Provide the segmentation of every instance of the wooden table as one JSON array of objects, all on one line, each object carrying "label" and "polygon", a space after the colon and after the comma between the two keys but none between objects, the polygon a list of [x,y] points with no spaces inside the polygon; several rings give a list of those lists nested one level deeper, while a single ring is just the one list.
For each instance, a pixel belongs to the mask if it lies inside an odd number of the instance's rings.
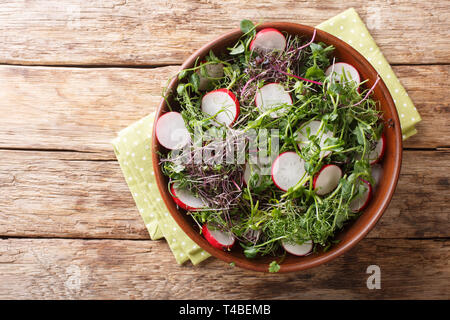
[{"label": "wooden table", "polygon": [[[340,1],[324,2],[302,1],[175,0],[129,1],[34,0],[30,1],[0,1],[0,237],[0,298],[89,299],[300,299],[449,298],[449,226],[450,128],[449,124],[450,8],[447,1]],[[151,241],[132,199],[109,142],[118,131],[155,109],[166,81],[188,55],[207,41],[237,26],[242,18],[299,22],[313,26],[352,6],[358,11],[414,102],[424,120],[417,126],[419,133],[405,142],[402,172],[395,195],[388,209],[374,230],[351,251],[332,262],[309,271],[289,274],[261,274],[234,268],[213,258],[195,267],[190,264],[177,265],[165,241]],[[369,290],[366,285],[368,265],[378,265],[381,270],[381,289]]]}]

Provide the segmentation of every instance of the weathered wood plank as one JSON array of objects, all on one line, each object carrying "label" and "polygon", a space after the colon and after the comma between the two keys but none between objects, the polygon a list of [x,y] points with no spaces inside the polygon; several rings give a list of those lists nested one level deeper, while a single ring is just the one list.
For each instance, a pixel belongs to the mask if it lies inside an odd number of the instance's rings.
[{"label": "weathered wood plank", "polygon": [[160,102],[163,87],[167,85],[167,79],[180,67],[168,67],[152,69],[122,69],[112,68],[102,69],[23,67],[0,66],[0,81],[3,85],[0,89],[0,114],[2,114],[0,134],[0,147],[72,149],[83,151],[108,151],[111,157],[112,148],[110,141],[115,137],[117,132],[153,111]]},{"label": "weathered wood plank", "polygon": [[55,237],[112,238],[149,239],[148,233],[141,218],[126,184],[118,164],[115,160],[103,161],[94,161],[93,155],[68,152],[61,153],[43,152],[1,151],[0,178],[0,183],[2,194],[0,213],[1,229],[0,234],[12,236]]},{"label": "weathered wood plank", "polygon": [[18,64],[83,65],[88,64],[143,65],[180,64],[189,54],[217,36],[238,27],[240,20],[245,18],[257,21],[290,21],[314,26],[353,6],[368,26],[369,30],[391,63],[450,63],[449,49],[450,45],[448,34],[450,17],[450,8],[445,1],[412,2],[408,1],[380,1],[362,2],[354,0],[348,1],[300,1],[289,0],[260,2],[255,0],[248,1],[188,0],[164,0],[146,1],[100,0],[85,2],[78,0],[67,0],[63,2],[56,0],[36,0],[32,1],[2,1],[0,8],[0,43],[0,62]]},{"label": "weathered wood plank", "polygon": [[[231,267],[219,260],[212,258],[195,267],[189,264],[182,266],[176,264],[165,242],[100,240],[34,239],[2,239],[0,243],[0,298],[5,299],[359,299],[447,299],[449,295],[448,284],[450,274],[448,241],[420,240],[365,239],[349,252],[329,263],[313,269],[291,274],[262,274]],[[369,275],[365,272],[370,265],[379,265],[381,273],[381,290],[369,290],[366,285]]]},{"label": "weathered wood plank", "polygon": [[[0,236],[29,237],[109,238],[122,239],[149,239],[148,234],[132,199],[117,162],[113,161],[97,161],[95,156],[88,153],[58,152],[0,151],[0,187],[2,191],[2,197],[0,201]],[[368,236],[372,238],[415,238],[450,237],[448,225],[450,196],[448,189],[450,174],[450,153],[433,151],[405,151],[402,171],[396,192],[388,209],[378,224]]]},{"label": "weathered wood plank", "polygon": [[[115,137],[117,132],[154,110],[160,101],[163,87],[167,84],[167,79],[179,69],[175,66],[150,69],[106,68],[63,68],[0,66],[0,115],[0,148],[68,149],[101,153],[112,156],[110,141]],[[450,110],[448,95],[450,88],[448,81],[450,65],[436,65],[432,66],[398,66],[394,68],[424,119],[418,126],[419,133],[405,143],[405,147],[420,148],[435,148],[449,145],[450,127],[447,120]]]},{"label": "weathered wood plank", "polygon": [[416,128],[418,133],[405,141],[403,146],[409,148],[450,147],[450,125],[448,120],[450,119],[450,99],[446,97],[446,93],[450,92],[450,85],[448,80],[450,76],[450,65],[440,65],[431,67],[425,66],[398,66],[392,67],[414,103],[422,118],[421,122],[417,124]]}]

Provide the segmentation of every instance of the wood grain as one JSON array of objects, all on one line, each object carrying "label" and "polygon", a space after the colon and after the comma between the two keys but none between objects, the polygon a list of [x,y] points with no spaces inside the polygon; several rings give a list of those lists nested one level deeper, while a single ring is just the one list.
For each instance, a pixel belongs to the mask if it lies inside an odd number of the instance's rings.
[{"label": "wood grain", "polygon": [[111,140],[116,136],[117,132],[153,111],[160,102],[163,87],[167,85],[167,81],[180,67],[168,67],[153,69],[123,69],[111,68],[103,69],[23,67],[0,66],[0,78],[3,85],[0,91],[0,114],[4,115],[1,120],[0,147],[15,147],[27,149],[70,149],[89,152],[106,151],[112,156]]},{"label": "wood grain", "polygon": [[[148,239],[149,237],[116,161],[98,159],[89,153],[59,152],[0,151],[0,187],[2,191],[0,214],[0,236],[29,237],[111,238],[120,239]],[[368,236],[374,238],[416,238],[449,237],[450,233],[448,228],[450,195],[448,189],[450,174],[450,152],[414,151],[405,151],[400,180],[391,204],[378,224]]]},{"label": "wood grain", "polygon": [[[339,1],[282,0],[278,1],[158,0],[97,0],[86,2],[79,0],[0,1],[0,189],[0,299],[388,299],[446,299],[450,298],[449,231],[450,128],[449,124],[450,6],[444,1]],[[187,56],[206,42],[238,26],[240,19],[247,18],[256,21],[287,21],[316,25],[350,7],[355,7],[414,102],[423,120],[417,127],[419,133],[406,141],[401,176],[391,204],[376,227],[352,250],[334,261],[305,272],[286,274],[261,274],[230,267],[221,261],[212,258],[195,267],[188,263],[183,266],[177,265],[165,241],[151,241],[136,208],[112,151],[110,140],[122,129],[154,110],[159,103],[162,89]],[[368,265],[378,265],[381,269],[381,290],[367,290]]]},{"label": "wood grain", "polygon": [[172,0],[137,1],[111,0],[98,0],[86,2],[78,0],[34,0],[30,1],[2,1],[0,8],[0,43],[0,63],[51,65],[147,65],[180,64],[192,52],[217,36],[238,27],[240,20],[245,18],[257,21],[291,21],[314,26],[351,7],[355,7],[390,63],[450,63],[449,43],[450,8],[445,1],[373,1],[367,2],[355,1],[296,1],[292,0],[266,1]]},{"label": "wood grain", "polygon": [[115,160],[108,160],[95,158],[90,154],[84,154],[69,152],[59,153],[47,152],[1,151],[0,178],[0,184],[2,191],[2,196],[0,212],[0,235],[34,237],[118,238],[137,239],[149,239],[149,236],[120,170],[119,165]]},{"label": "wood grain", "polygon": [[418,133],[405,141],[404,142],[404,147],[409,148],[429,148],[450,147],[450,126],[449,122],[450,116],[450,100],[445,92],[450,92],[450,84],[447,80],[450,76],[450,65],[445,65],[425,66],[399,66],[393,67],[394,71],[415,105],[422,119],[416,126]]},{"label": "wood grain", "polygon": [[[43,239],[0,239],[0,299],[7,299],[289,299],[380,299],[446,299],[449,295],[448,283],[450,276],[448,265],[450,247],[446,241],[390,239],[365,239],[349,252],[329,263],[313,269],[289,274],[262,274],[231,267],[221,261],[211,258],[195,267],[189,264],[182,266],[177,265],[166,243],[161,241],[142,241]],[[369,276],[366,272],[368,265],[378,265],[381,271],[381,290],[367,290],[366,281]]]},{"label": "wood grain", "polygon": [[[171,75],[175,74],[179,67],[174,66],[150,69],[108,68],[68,68],[0,66],[0,115],[0,148],[47,149],[84,151],[100,153],[104,156],[112,157],[111,141],[119,131],[154,110],[160,102],[162,91]],[[450,146],[448,139],[450,128],[448,121],[450,110],[448,95],[450,88],[448,81],[450,65],[436,65],[432,66],[398,66],[394,69],[405,86],[424,120],[418,125],[419,134],[406,141],[405,147],[416,148],[433,148]]]}]

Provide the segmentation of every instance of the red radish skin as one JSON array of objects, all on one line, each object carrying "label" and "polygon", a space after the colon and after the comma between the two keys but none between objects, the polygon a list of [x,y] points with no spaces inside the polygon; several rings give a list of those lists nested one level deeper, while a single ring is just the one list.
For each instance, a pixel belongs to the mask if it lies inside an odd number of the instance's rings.
[{"label": "red radish skin", "polygon": [[202,232],[206,240],[214,247],[220,250],[225,250],[223,251],[229,250],[232,248],[235,242],[235,238],[233,235],[217,230],[209,230],[206,223],[202,227]]},{"label": "red radish skin", "polygon": [[363,195],[362,197],[357,198],[353,199],[350,203],[350,209],[354,212],[360,212],[364,210],[368,205],[369,204],[372,197],[373,191],[371,184],[367,181],[363,179],[359,179],[366,185],[366,191]]},{"label": "red radish skin", "polygon": [[286,252],[296,256],[305,256],[312,252],[313,247],[313,243],[310,239],[309,241],[306,241],[302,244],[293,244],[286,242],[282,241],[282,245]]},{"label": "red radish skin", "polygon": [[341,62],[329,66],[325,72],[325,75],[328,76],[333,72],[333,77],[336,81],[340,81],[341,76],[345,71],[345,74],[348,80],[352,80],[356,82],[358,84],[361,82],[359,73],[356,68],[351,65],[347,63]]},{"label": "red radish skin", "polygon": [[[301,148],[309,144],[310,142],[308,138],[307,137],[307,131],[306,131],[309,126],[310,130],[310,135],[316,135],[321,125],[321,121],[318,121],[314,120],[303,126],[299,132],[297,134],[298,147]],[[330,131],[326,131],[328,132],[323,132],[320,140],[319,145],[321,148],[324,147],[326,139],[328,138],[332,138],[334,134]],[[322,151],[320,152],[320,156],[324,158],[331,154],[332,152],[328,150],[329,151]]]},{"label": "red radish skin", "polygon": [[251,42],[249,47],[251,51],[252,50],[270,51],[275,50],[281,51],[285,49],[286,45],[286,39],[284,35],[278,30],[273,28],[266,28],[259,31]]},{"label": "red radish skin", "polygon": [[380,138],[377,142],[377,144],[374,150],[369,153],[368,159],[370,160],[370,164],[372,165],[380,162],[382,159],[385,153],[386,141],[384,133],[383,133]]},{"label": "red radish skin", "polygon": [[158,142],[164,147],[172,150],[179,149],[183,148],[186,144],[190,142],[190,135],[185,125],[184,120],[179,112],[169,112],[164,114],[159,118],[157,122],[155,131]]},{"label": "red radish skin", "polygon": [[289,151],[281,154],[276,158],[272,164],[271,173],[272,180],[279,189],[283,191],[287,191],[291,187],[295,186],[305,175],[304,162],[297,153]]},{"label": "red radish skin", "polygon": [[[261,113],[274,108],[283,104],[292,105],[292,99],[290,95],[281,84],[277,83],[269,83],[258,89],[255,97],[255,101],[256,107],[260,109]],[[278,110],[271,113],[270,115],[272,118],[276,118],[282,115],[288,111],[284,108]]]},{"label": "red radish skin", "polygon": [[342,177],[342,170],[336,165],[330,164],[322,167],[320,171],[314,176],[313,183],[313,187],[317,195],[324,195],[329,193],[335,189],[339,184],[339,182]]},{"label": "red radish skin", "polygon": [[204,202],[199,198],[197,197],[188,190],[184,189],[179,189],[177,184],[172,184],[171,187],[172,198],[179,207],[188,211],[194,211],[199,210],[206,207]]},{"label": "red radish skin", "polygon": [[240,111],[240,106],[238,101],[235,95],[229,90],[225,88],[214,90],[209,92],[203,96],[201,106],[202,111],[207,114],[212,116],[216,115],[215,119],[219,122],[224,124],[230,126],[236,121],[239,115]]}]

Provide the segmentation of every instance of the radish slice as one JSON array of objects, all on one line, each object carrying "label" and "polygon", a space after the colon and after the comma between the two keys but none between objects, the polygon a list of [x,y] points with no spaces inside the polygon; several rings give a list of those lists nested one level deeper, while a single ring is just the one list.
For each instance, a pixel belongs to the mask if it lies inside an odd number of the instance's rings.
[{"label": "radish slice", "polygon": [[169,112],[164,114],[157,120],[156,127],[156,136],[160,144],[166,148],[172,150],[176,149],[180,149],[190,142],[190,135],[185,125],[184,120],[179,112]]},{"label": "radish slice", "polygon": [[322,167],[320,171],[315,175],[313,182],[313,187],[317,195],[324,195],[332,191],[337,187],[342,176],[342,171],[337,165],[329,164],[331,165],[326,165]]},{"label": "radish slice", "polygon": [[371,165],[380,162],[380,161],[384,155],[385,149],[385,137],[383,133],[380,138],[377,142],[377,144],[374,150],[371,151],[367,157],[370,162]]},{"label": "radish slice", "polygon": [[219,230],[209,230],[206,224],[205,223],[202,227],[202,232],[206,240],[214,247],[221,250],[226,250],[231,249],[235,242],[235,238],[231,233],[223,232]]},{"label": "radish slice", "polygon": [[173,183],[171,187],[172,198],[174,199],[175,203],[181,207],[181,208],[189,211],[193,211],[201,209],[206,207],[205,202],[200,198],[194,195],[193,193],[186,189],[179,188],[177,183]]},{"label": "radish slice", "polygon": [[371,199],[372,195],[372,188],[371,184],[367,181],[362,179],[359,180],[365,184],[365,192],[361,195],[359,195],[350,202],[350,209],[354,212],[359,212],[365,209],[368,205]]},{"label": "radish slice", "polygon": [[266,28],[261,30],[256,34],[254,39],[250,42],[250,50],[272,51],[273,50],[284,50],[286,46],[286,38],[281,32],[276,29],[272,28]]},{"label": "radish slice", "polygon": [[285,250],[289,253],[298,256],[304,256],[311,252],[313,248],[313,243],[311,240],[307,241],[306,241],[302,244],[294,244],[283,241],[282,240],[282,245]]},{"label": "radish slice", "polygon": [[376,188],[379,184],[381,180],[381,178],[383,174],[383,169],[381,165],[379,164],[375,164],[371,166],[371,172],[373,179],[374,177],[375,183],[374,187]]},{"label": "radish slice", "polygon": [[[307,128],[311,129],[310,130],[310,135],[316,135],[321,125],[321,121],[312,121],[307,124],[299,131],[297,135],[298,147],[301,148],[308,145],[310,141],[307,136]],[[324,147],[326,139],[329,138],[333,138],[333,135],[331,131],[327,131],[325,132],[323,131],[328,129],[324,128],[321,133],[320,132],[321,136],[319,143],[319,145],[322,149]],[[321,157],[325,157],[332,153],[329,150],[327,151],[321,151],[320,154]]]},{"label": "radish slice", "polygon": [[297,153],[293,152],[284,152],[277,157],[274,161],[272,165],[271,172],[272,179],[275,185],[281,190],[286,191],[291,187],[295,186],[303,177],[305,173],[304,165],[304,161]]},{"label": "radish slice", "polygon": [[[272,109],[284,104],[292,105],[292,99],[289,93],[285,91],[284,87],[278,83],[269,83],[258,89],[256,95],[255,99],[255,103],[257,107],[262,112]],[[277,118],[287,112],[287,108],[283,108],[270,113],[271,118]]]},{"label": "radish slice", "polygon": [[201,108],[203,112],[207,114],[212,116],[216,115],[215,119],[219,122],[229,126],[236,120],[239,115],[240,111],[239,103],[234,94],[229,90],[224,88],[211,91],[202,97]]},{"label": "radish slice", "polygon": [[209,78],[207,77],[202,76],[200,70],[196,71],[200,78],[199,87],[200,90],[205,90],[207,89],[211,79],[210,78],[219,78],[223,77],[224,73],[223,68],[224,68],[223,64],[219,63],[215,64],[208,64],[204,66],[206,70],[206,72],[209,77]]},{"label": "radish slice", "polygon": [[341,78],[341,75],[345,73],[346,78],[350,81],[355,81],[358,85],[360,82],[360,77],[359,73],[356,68],[351,65],[347,63],[341,62],[329,66],[325,72],[325,75],[328,76],[332,73],[333,73],[332,78],[334,81],[340,82]]}]

